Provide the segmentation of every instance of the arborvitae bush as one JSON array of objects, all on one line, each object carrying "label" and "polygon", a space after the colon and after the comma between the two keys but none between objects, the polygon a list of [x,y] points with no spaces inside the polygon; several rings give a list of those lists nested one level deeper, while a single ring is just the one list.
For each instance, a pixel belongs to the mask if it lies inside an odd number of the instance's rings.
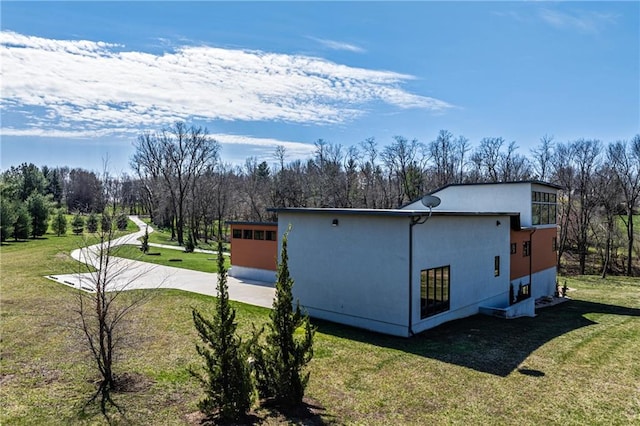
[{"label": "arborvitae bush", "polygon": [[217,415],[222,422],[236,422],[246,415],[251,406],[254,392],[250,369],[246,350],[236,332],[235,310],[230,306],[227,281],[227,277],[224,261],[222,242],[218,242],[218,275],[217,294],[214,311],[211,319],[207,319],[195,309],[192,310],[194,324],[202,342],[196,346],[198,353],[204,358],[205,364],[201,372],[191,369],[191,374],[199,380],[205,391],[205,398],[199,402],[199,408],[211,421]]},{"label": "arborvitae bush", "polygon": [[295,406],[302,402],[310,373],[302,370],[313,358],[313,339],[315,331],[310,322],[308,316],[302,314],[298,302],[294,311],[293,304],[292,287],[295,281],[289,276],[288,264],[287,243],[288,231],[283,237],[280,263],[278,267],[275,298],[267,327],[266,342],[260,344],[260,335],[264,330],[254,330],[251,348],[256,376],[258,391],[261,397],[274,399],[276,403],[282,406]]}]

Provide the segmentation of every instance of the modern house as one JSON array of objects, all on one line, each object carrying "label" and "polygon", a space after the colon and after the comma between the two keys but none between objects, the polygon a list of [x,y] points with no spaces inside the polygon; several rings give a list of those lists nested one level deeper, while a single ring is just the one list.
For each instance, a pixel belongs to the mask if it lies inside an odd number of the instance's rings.
[{"label": "modern house", "polygon": [[[393,335],[410,336],[448,321],[482,312],[507,317],[534,316],[534,298],[553,295],[556,289],[555,218],[558,187],[543,182],[518,182],[497,184],[449,185],[431,194],[441,200],[439,207],[431,209],[418,200],[401,208],[384,210],[319,208],[277,208],[279,241],[287,228],[291,226],[288,242],[290,272],[295,281],[294,296],[311,316]],[[244,251],[257,252],[243,243],[251,243],[257,250],[257,241],[239,237],[232,239],[232,271],[236,266],[235,249],[240,245]],[[244,229],[250,226],[237,223],[231,229]],[[252,268],[251,264],[237,264],[242,268]],[[234,235],[245,236],[237,231]]]}]

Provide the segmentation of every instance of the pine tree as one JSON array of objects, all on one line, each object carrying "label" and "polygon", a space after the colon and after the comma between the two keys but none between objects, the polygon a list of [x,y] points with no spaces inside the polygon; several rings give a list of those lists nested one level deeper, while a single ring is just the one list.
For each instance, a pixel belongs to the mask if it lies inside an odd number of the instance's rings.
[{"label": "pine tree", "polygon": [[149,250],[149,240],[148,225],[145,229],[145,233],[142,238],[140,250],[144,253],[146,254]]},{"label": "pine tree", "polygon": [[16,220],[16,214],[14,204],[4,198],[0,198],[0,241],[4,242],[11,236],[13,235],[13,227]]},{"label": "pine tree", "polygon": [[289,273],[287,248],[288,230],[283,236],[280,262],[278,266],[275,297],[267,329],[266,345],[257,344],[259,334],[263,331],[254,332],[252,345],[258,390],[261,396],[267,398],[273,398],[277,404],[284,406],[295,406],[302,402],[310,373],[303,374],[303,369],[311,360],[313,356],[313,338],[315,331],[310,322],[308,316],[302,314],[298,301],[294,311],[293,304],[292,286],[294,282]]},{"label": "pine tree", "polygon": [[34,192],[27,198],[27,206],[31,220],[31,233],[33,238],[44,235],[48,229],[49,213],[49,204],[46,198],[41,193]]},{"label": "pine tree", "polygon": [[118,229],[118,230],[123,231],[127,229],[128,222],[128,218],[126,214],[122,210],[118,215],[116,219],[116,225]]},{"label": "pine tree", "polygon": [[242,418],[250,408],[252,403],[253,387],[246,351],[243,346],[241,340],[236,334],[235,310],[230,306],[227,281],[227,274],[224,263],[222,240],[218,240],[218,274],[217,297],[212,318],[208,319],[195,309],[192,311],[194,323],[203,344],[197,344],[197,352],[205,359],[204,375],[196,371],[190,371],[201,383],[205,391],[205,398],[199,402],[199,409],[210,419],[217,415],[222,422],[236,421]]},{"label": "pine tree", "polygon": [[27,239],[31,231],[31,218],[29,214],[28,210],[24,203],[17,201],[15,211],[15,220],[13,224],[13,233],[12,235],[16,242],[20,239]]},{"label": "pine tree", "polygon": [[82,216],[78,213],[79,214],[76,214],[72,222],[72,228],[74,235],[78,235],[82,234],[84,230],[85,222]]},{"label": "pine tree", "polygon": [[91,233],[94,233],[98,231],[98,216],[94,213],[93,212],[89,214],[86,224],[87,230],[87,231]]},{"label": "pine tree", "polygon": [[66,234],[67,230],[67,220],[63,210],[59,209],[56,214],[52,222],[52,228],[58,237],[63,234]]}]

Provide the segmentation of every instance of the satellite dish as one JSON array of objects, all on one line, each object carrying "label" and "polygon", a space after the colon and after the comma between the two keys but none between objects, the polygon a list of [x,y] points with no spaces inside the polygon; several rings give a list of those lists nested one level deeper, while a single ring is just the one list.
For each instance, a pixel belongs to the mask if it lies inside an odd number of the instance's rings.
[{"label": "satellite dish", "polygon": [[429,195],[424,195],[426,196],[422,197],[421,202],[424,206],[430,209],[431,209],[440,205],[441,201],[441,199],[435,196]]}]

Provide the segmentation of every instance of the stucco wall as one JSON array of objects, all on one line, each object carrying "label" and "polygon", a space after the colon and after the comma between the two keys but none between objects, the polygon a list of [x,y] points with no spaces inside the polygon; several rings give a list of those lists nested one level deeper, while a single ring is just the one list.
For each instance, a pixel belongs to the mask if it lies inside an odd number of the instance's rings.
[{"label": "stucco wall", "polygon": [[[407,335],[408,317],[408,250],[409,219],[405,217],[383,217],[360,215],[322,214],[297,214],[279,212],[279,242],[290,223],[292,227],[288,239],[289,269],[294,280],[293,293],[311,316],[347,324],[394,335]],[[338,226],[332,226],[333,219],[338,219]]]},{"label": "stucco wall", "polygon": [[[554,265],[553,267],[533,273],[531,279],[532,283],[531,288],[531,294],[533,299],[537,299],[546,296],[553,296],[556,290],[556,281],[557,273],[556,268]],[[518,278],[512,279],[511,282],[516,290],[517,290],[519,283],[525,284],[529,282],[529,276],[528,275]]]},{"label": "stucco wall", "polygon": [[240,223],[233,223],[231,226],[231,263],[232,267],[240,267],[275,271],[277,268],[277,254],[278,245],[277,241],[261,240],[237,238],[233,237],[233,230],[239,230],[264,231],[262,232],[271,231],[277,232],[277,225],[271,225],[248,223],[244,224]]},{"label": "stucco wall", "polygon": [[[450,320],[464,317],[478,313],[480,304],[502,304],[508,302],[510,260],[510,233],[508,216],[469,217],[459,217],[433,216],[424,224],[414,226],[413,307],[413,332],[419,332]],[[420,270],[450,265],[450,310],[425,319],[420,318]],[[500,256],[500,276],[494,276],[494,256]],[[496,221],[500,221],[499,227]]]}]

